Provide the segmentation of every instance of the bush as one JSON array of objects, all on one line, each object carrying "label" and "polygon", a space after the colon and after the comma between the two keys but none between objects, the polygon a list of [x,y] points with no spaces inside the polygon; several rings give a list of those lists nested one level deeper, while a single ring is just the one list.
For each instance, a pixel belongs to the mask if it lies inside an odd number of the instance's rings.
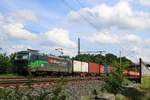
[{"label": "bush", "polygon": [[148,77],[142,77],[142,83],[140,87],[144,89],[150,89],[150,77],[146,76]]},{"label": "bush", "polygon": [[36,89],[31,87],[28,88],[28,90],[24,89],[26,90],[21,90],[17,84],[16,87],[15,89],[0,89],[0,100],[66,100],[68,96],[67,94],[68,93],[64,91],[63,86],[66,82],[67,81],[61,80],[54,86],[55,87],[44,89],[40,88]]},{"label": "bush", "polygon": [[15,55],[16,54],[10,54],[12,55],[8,56],[4,53],[5,54],[0,54],[0,74],[8,73],[12,73],[14,71],[12,69],[14,68],[13,59],[14,61]]},{"label": "bush", "polygon": [[105,87],[104,85],[104,90],[105,88],[108,92],[116,94],[117,94],[119,91],[120,93],[123,88],[123,82],[125,78],[124,79],[123,71],[124,67],[120,66],[117,62],[114,62],[114,69],[111,74],[107,75],[109,76],[104,79],[106,83]]},{"label": "bush", "polygon": [[62,78],[62,79],[57,82],[58,84],[57,83],[53,91],[52,92],[53,96],[52,96],[51,100],[66,100],[67,96],[68,96],[66,92],[64,91],[63,86],[68,82]]},{"label": "bush", "polygon": [[97,97],[98,93],[96,89],[95,88],[92,92],[94,96],[95,99],[99,98]]},{"label": "bush", "polygon": [[115,100],[126,100],[126,97],[125,96],[121,94],[117,94],[115,98]]}]

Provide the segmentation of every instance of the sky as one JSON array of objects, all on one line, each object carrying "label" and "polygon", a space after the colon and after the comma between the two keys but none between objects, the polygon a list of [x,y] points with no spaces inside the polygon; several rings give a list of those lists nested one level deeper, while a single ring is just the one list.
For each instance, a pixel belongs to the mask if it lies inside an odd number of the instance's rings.
[{"label": "sky", "polygon": [[104,53],[112,53],[119,56],[119,52],[121,51],[121,55],[127,57],[136,63],[140,57],[146,62],[150,62],[150,26],[150,0],[1,0],[0,3],[0,46],[2,49],[0,52],[5,52],[9,54],[17,51],[26,50],[27,48],[34,49],[38,50],[45,53],[49,53],[59,55],[59,52],[54,49],[59,48],[63,48],[64,55],[75,56],[77,53],[77,39],[80,38],[81,40],[81,51],[107,51]]}]

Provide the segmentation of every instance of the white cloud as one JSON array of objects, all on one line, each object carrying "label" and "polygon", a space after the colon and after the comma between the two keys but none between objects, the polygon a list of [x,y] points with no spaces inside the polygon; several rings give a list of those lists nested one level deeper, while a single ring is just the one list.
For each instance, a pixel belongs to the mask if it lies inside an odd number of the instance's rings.
[{"label": "white cloud", "polygon": [[37,39],[37,35],[33,33],[32,33],[24,28],[24,25],[20,23],[11,23],[7,24],[1,27],[4,29],[2,29],[4,33],[5,33],[9,34],[6,36],[18,39],[27,40],[31,40],[32,41]]},{"label": "white cloud", "polygon": [[35,14],[33,14],[35,13],[29,10],[16,10],[18,11],[14,11],[12,14],[13,17],[17,20],[26,21],[30,21],[34,22],[37,21],[37,18]]},{"label": "white cloud", "polygon": [[[24,29],[24,28],[23,24],[17,23],[13,23],[15,24],[9,24],[3,27],[3,32],[7,33],[8,34],[7,36],[17,40],[14,41],[21,40],[28,40],[24,43],[28,42],[28,46],[27,46],[24,44],[21,45],[17,44],[13,46],[10,48],[9,48],[8,52],[11,53],[16,51],[25,50],[28,48],[31,48],[30,44],[34,45],[35,47],[38,46],[36,43],[40,44],[43,42],[49,44],[46,46],[47,50],[49,50],[47,49],[54,47],[52,46],[58,47],[62,47],[63,49],[64,54],[67,55],[74,56],[73,50],[71,50],[76,48],[76,46],[75,42],[72,41],[69,36],[69,32],[67,30],[55,28],[43,34],[36,34],[32,33],[29,31]],[[38,38],[38,41],[35,41],[35,43],[31,42],[34,40],[37,40]],[[36,48],[39,49],[39,47]],[[29,40],[31,41],[28,41]],[[42,46],[41,47],[42,49]]]},{"label": "white cloud", "polygon": [[121,43],[125,44],[132,43],[139,43],[145,41],[146,43],[146,40],[145,40],[139,36],[134,34],[117,34],[119,35],[115,34],[112,34],[112,33],[108,31],[103,31],[105,32],[101,31],[103,32],[95,33],[91,36],[90,35],[88,39],[91,43],[100,44],[117,44]]},{"label": "white cloud", "polygon": [[4,20],[4,16],[0,13],[0,25],[2,25]]},{"label": "white cloud", "polygon": [[84,4],[95,5],[99,4],[100,3],[106,1],[104,0],[76,0],[79,2]]},{"label": "white cloud", "polygon": [[64,55],[68,55],[72,57],[76,55],[77,53],[77,51],[76,53],[77,49],[71,50],[73,49],[63,49],[63,51]]},{"label": "white cloud", "polygon": [[133,60],[133,61],[137,61],[138,58],[139,60],[140,56],[144,61],[149,62],[150,62],[150,52],[149,54],[150,48],[150,39],[142,37],[142,36],[134,34],[114,34],[108,31],[104,32],[94,33],[94,35],[90,35],[90,36],[87,40],[93,44],[93,45],[95,44],[99,44],[99,45],[103,44],[107,45],[106,44],[110,45],[115,48],[115,46],[119,46],[117,47],[123,50],[125,50],[125,52],[133,52],[129,55],[124,55],[127,56]]},{"label": "white cloud", "polygon": [[93,43],[97,43],[106,44],[115,44],[120,42],[119,37],[117,35],[113,35],[108,32],[99,32],[101,33],[94,34],[88,38],[89,41]]},{"label": "white cloud", "polygon": [[[55,28],[46,32],[42,34],[38,33],[34,33],[29,30],[25,28],[25,23],[20,21],[19,22],[11,16],[7,16],[8,17],[4,18],[4,15],[0,14],[0,26],[1,24],[0,31],[0,46],[3,46],[4,50],[8,52],[6,53],[10,53],[9,54],[15,51],[26,50],[27,48],[31,48],[31,44],[35,49],[39,49],[43,50],[42,48],[46,48],[45,50],[49,50],[49,48],[56,47],[62,47],[64,50],[64,54],[67,55],[73,55],[72,49],[74,49],[76,48],[76,44],[70,39],[69,32],[67,30]],[[10,17],[12,18],[10,19],[9,19]],[[3,41],[3,45],[2,43]],[[40,45],[40,49],[39,47]],[[45,44],[47,45],[44,45]]]},{"label": "white cloud", "polygon": [[[127,34],[123,36],[122,39],[120,38],[121,40],[120,41],[123,41],[123,40],[128,42],[135,42],[135,43],[141,42],[141,40],[142,40],[140,36],[137,35],[134,35],[134,34]],[[120,37],[121,37],[121,36]]]},{"label": "white cloud", "polygon": [[132,51],[134,51],[137,56],[138,57],[143,59],[143,61],[148,62],[150,62],[149,58],[150,60],[150,52],[149,54],[150,48],[145,48],[142,46],[137,47],[139,46],[133,46]]},{"label": "white cloud", "polygon": [[139,0],[139,1],[142,5],[149,6],[150,6],[150,0]]},{"label": "white cloud", "polygon": [[17,21],[11,16],[4,16],[1,12],[0,14],[0,23],[1,27],[0,28],[1,36],[4,37],[4,36],[8,38],[23,40],[30,40],[32,41],[37,39],[37,34],[33,33],[26,29],[25,28],[24,24],[26,23],[22,23]]},{"label": "white cloud", "polygon": [[150,46],[150,39],[145,39],[145,44]]},{"label": "white cloud", "polygon": [[1,22],[4,18],[2,14],[0,12],[0,20]]},{"label": "white cloud", "polygon": [[32,49],[32,47],[28,45],[19,44],[21,45],[17,44],[19,45],[14,45],[9,47],[8,52],[10,54],[15,52],[22,51],[29,49]]},{"label": "white cloud", "polygon": [[141,30],[150,29],[150,14],[145,12],[137,11],[132,10],[132,9],[129,4],[130,3],[123,1],[121,1],[116,4],[112,6],[107,6],[109,5],[103,4],[99,5],[92,8],[83,8],[76,12],[75,11],[71,11],[68,15],[68,21],[71,23],[78,23],[80,27],[81,26],[84,19],[83,18],[84,16],[87,20],[85,21],[88,21],[92,23],[100,28],[107,28],[116,27],[122,29],[128,29]]},{"label": "white cloud", "polygon": [[2,44],[3,44],[3,40],[4,40],[2,36],[0,34],[0,49]]},{"label": "white cloud", "polygon": [[69,32],[67,30],[55,28],[45,33],[45,38],[46,36],[47,40],[55,44],[56,45],[68,48],[75,48],[76,46],[76,44],[71,40],[69,36]]}]

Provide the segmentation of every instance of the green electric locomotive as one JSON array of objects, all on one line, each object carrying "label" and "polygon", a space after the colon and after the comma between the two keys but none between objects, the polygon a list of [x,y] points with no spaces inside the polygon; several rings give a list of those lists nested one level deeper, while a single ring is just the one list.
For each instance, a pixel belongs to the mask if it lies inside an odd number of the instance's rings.
[{"label": "green electric locomotive", "polygon": [[21,51],[16,53],[16,57],[14,61],[15,66],[16,66],[15,70],[18,74],[25,75],[29,73],[30,71],[33,74],[40,74],[57,75],[67,75],[71,73],[72,73],[72,61],[70,59],[66,59],[64,58],[58,57],[51,55],[42,54],[40,53],[36,50],[32,50],[28,49],[27,51]]}]

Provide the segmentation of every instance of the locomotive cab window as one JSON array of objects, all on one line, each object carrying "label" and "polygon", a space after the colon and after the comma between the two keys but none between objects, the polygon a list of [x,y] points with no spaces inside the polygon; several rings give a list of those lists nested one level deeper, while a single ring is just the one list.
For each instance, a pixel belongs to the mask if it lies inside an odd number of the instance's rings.
[{"label": "locomotive cab window", "polygon": [[19,53],[17,54],[15,59],[17,60],[22,59],[28,59],[28,54],[26,53]]}]

